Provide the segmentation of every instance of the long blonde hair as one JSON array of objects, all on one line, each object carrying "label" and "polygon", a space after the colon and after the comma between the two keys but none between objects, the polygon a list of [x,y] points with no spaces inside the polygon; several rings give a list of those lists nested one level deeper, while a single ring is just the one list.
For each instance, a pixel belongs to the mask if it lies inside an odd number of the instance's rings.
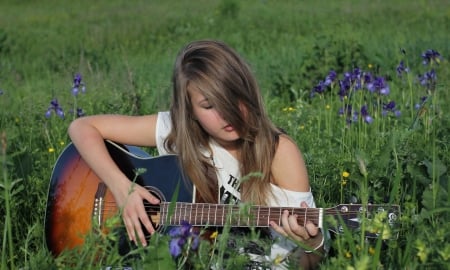
[{"label": "long blonde hair", "polygon": [[241,183],[241,200],[264,206],[270,192],[271,170],[272,162],[278,142],[279,131],[270,120],[266,112],[260,90],[248,64],[231,48],[222,42],[210,40],[202,40],[190,43],[180,51],[175,63],[172,80],[173,86],[172,101],[170,111],[173,129],[166,140],[165,145],[168,150],[178,154],[184,171],[197,188],[198,194],[203,202],[217,203],[217,193],[218,187],[215,169],[210,162],[210,157],[204,154],[209,148],[209,136],[201,127],[193,117],[192,106],[188,92],[189,85],[195,85],[224,119],[235,128],[240,136],[238,156],[241,175],[246,176],[253,172],[261,173],[262,177],[254,176]]}]

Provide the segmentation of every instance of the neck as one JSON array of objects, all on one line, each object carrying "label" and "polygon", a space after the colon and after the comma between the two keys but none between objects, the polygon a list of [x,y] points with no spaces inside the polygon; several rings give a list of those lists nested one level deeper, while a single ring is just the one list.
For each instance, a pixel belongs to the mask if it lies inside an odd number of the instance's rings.
[{"label": "neck", "polygon": [[242,140],[228,141],[224,141],[213,139],[211,137],[211,141],[216,144],[223,148],[228,152],[235,158],[238,160],[239,160],[239,155],[242,144]]},{"label": "neck", "polygon": [[228,224],[234,227],[268,227],[271,220],[281,224],[281,217],[283,212],[287,210],[293,215],[298,215],[297,221],[301,224],[308,220],[318,225],[322,225],[322,220],[323,208],[296,208],[276,207],[260,206],[228,205],[200,203],[195,204],[189,203],[176,203],[173,208],[169,207],[171,203],[161,203],[160,208],[160,214],[157,218],[157,222],[163,225],[181,225],[184,220],[194,226],[203,226],[207,225],[220,227]]}]

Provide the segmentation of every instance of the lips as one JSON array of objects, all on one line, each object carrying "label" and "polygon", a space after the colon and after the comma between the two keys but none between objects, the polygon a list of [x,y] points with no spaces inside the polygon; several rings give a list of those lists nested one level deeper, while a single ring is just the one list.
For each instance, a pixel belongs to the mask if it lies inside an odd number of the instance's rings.
[{"label": "lips", "polygon": [[234,127],[230,125],[226,125],[223,129],[228,132],[234,131]]}]

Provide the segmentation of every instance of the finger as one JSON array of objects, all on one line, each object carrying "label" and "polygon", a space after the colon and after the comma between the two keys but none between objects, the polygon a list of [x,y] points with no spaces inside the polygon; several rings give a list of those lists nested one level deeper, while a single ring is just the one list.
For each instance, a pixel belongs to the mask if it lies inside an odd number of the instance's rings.
[{"label": "finger", "polygon": [[141,226],[140,219],[140,218],[136,216],[136,217],[126,219],[126,226],[127,232],[129,236],[130,241],[134,242],[134,243],[138,244],[137,240],[139,239],[139,242],[144,246],[148,245],[147,244],[144,233]]},{"label": "finger", "polygon": [[143,247],[147,246],[147,242],[145,236],[145,235],[142,229],[141,224],[138,219],[137,223],[135,223],[135,233],[137,236],[137,237],[141,243]]},{"label": "finger", "polygon": [[309,207],[308,204],[304,201],[302,201],[300,205],[300,206],[304,208],[308,208]]},{"label": "finger", "polygon": [[284,210],[281,217],[281,224],[284,231],[289,235],[293,234],[292,233],[290,225],[290,220],[289,222],[290,216],[290,214],[288,210]]},{"label": "finger", "polygon": [[309,236],[312,237],[316,236],[319,232],[319,230],[318,226],[317,226],[312,222],[308,220],[305,226],[305,228]]},{"label": "finger", "polygon": [[288,232],[286,230],[286,226],[288,231],[289,230],[288,221],[289,212],[286,210],[284,210],[280,218],[280,223],[282,224],[279,224],[273,221],[270,221],[270,226],[277,232],[282,235],[286,237],[288,236]]},{"label": "finger", "polygon": [[[151,221],[149,217],[149,213],[147,213],[147,210],[144,203],[139,208],[139,218],[142,224],[147,231],[148,233],[152,234],[156,231],[155,230]],[[161,201],[152,195],[145,189],[143,189],[142,196],[147,201],[152,204],[157,204]]]},{"label": "finger", "polygon": [[[314,237],[315,236],[319,233],[320,229],[312,222],[308,220],[306,220],[305,223],[305,227],[306,231],[310,237]],[[301,207],[306,208],[308,208],[309,207],[307,203],[304,201],[301,202]]]},{"label": "finger", "polygon": [[131,219],[124,216],[123,217],[124,223],[127,233],[128,237],[130,241],[135,242],[136,238],[135,240],[134,227]]},{"label": "finger", "polygon": [[160,203],[160,200],[149,192],[147,189],[143,188],[139,190],[139,195],[144,199],[150,203],[152,204],[156,204]]},{"label": "finger", "polygon": [[285,237],[286,237],[289,235],[283,230],[284,229],[275,222],[271,221],[270,221],[269,225],[270,225],[272,229],[281,235]]},{"label": "finger", "polygon": [[298,216],[296,215],[290,215],[288,221],[289,219],[289,224],[290,230],[292,233],[290,234],[294,239],[304,241],[304,240],[308,240],[310,237],[310,236],[306,228],[301,225],[298,224]]},{"label": "finger", "polygon": [[129,239],[137,244],[138,238],[142,245],[146,246],[146,241],[145,236],[143,232],[140,220],[144,218],[140,216],[144,216],[148,218],[145,211],[144,206],[139,198],[139,202],[134,204],[130,201],[124,209],[123,216],[124,223],[126,228]]}]

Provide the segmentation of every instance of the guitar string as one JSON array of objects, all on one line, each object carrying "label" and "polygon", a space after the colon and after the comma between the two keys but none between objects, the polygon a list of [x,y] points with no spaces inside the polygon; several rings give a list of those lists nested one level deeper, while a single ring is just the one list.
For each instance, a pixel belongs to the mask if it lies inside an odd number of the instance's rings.
[{"label": "guitar string", "polygon": [[[320,212],[320,208],[300,208],[278,207],[261,207],[255,206],[246,214],[271,213],[277,215],[282,211],[287,210],[290,212],[294,212],[294,214],[299,214],[303,215],[307,217],[312,217],[316,216]],[[201,208],[196,205],[193,206],[190,205],[186,206],[175,206],[175,209],[179,211],[184,211],[189,210],[198,213],[202,214],[211,212],[211,210],[204,207]],[[210,204],[212,205],[205,204],[212,207],[214,211],[221,210],[235,212],[242,212],[241,214],[245,214],[247,213],[241,211],[239,206],[232,206],[231,210],[229,209],[230,205],[220,205]],[[327,209],[325,207],[324,212],[326,214],[338,214],[347,216],[350,215],[360,214],[362,212],[358,210],[351,210],[344,212],[339,210]],[[147,212],[166,212],[167,204],[165,206],[153,205],[148,203],[144,203],[144,206]],[[113,211],[118,209],[117,205],[113,202],[104,202],[104,209]],[[305,215],[303,211],[308,214]],[[215,216],[218,214],[214,212]],[[313,213],[307,213],[308,211]]]},{"label": "guitar string", "polygon": [[[202,219],[197,217],[200,217],[206,216],[208,221],[210,221],[211,207],[214,211],[215,222],[220,224],[219,220],[224,221],[231,218],[239,218],[239,224],[248,224],[253,223],[257,225],[261,222],[272,220],[280,220],[282,211],[287,210],[293,214],[302,215],[302,216],[297,217],[297,220],[305,222],[305,219],[309,219],[317,222],[320,208],[293,208],[257,206],[251,207],[250,211],[242,212],[240,207],[233,205],[230,212],[230,205],[201,204],[183,203],[178,202],[175,208],[176,214],[172,214],[171,219],[175,220],[174,222],[180,222],[183,220],[188,220],[197,223],[202,223]],[[152,214],[152,213],[167,216],[167,209],[168,203],[163,203],[160,205],[153,205],[148,203],[144,203],[145,208],[147,213]],[[334,209],[325,209],[325,214],[332,215],[339,215],[344,218],[357,214],[361,214],[360,210],[354,211],[351,210],[344,212]],[[117,211],[117,207],[114,202],[109,201],[104,203],[104,211],[112,212]],[[240,222],[240,218],[248,218],[247,222],[244,221]],[[195,218],[191,218],[192,212],[196,213]],[[216,212],[222,210],[223,214],[218,213]],[[258,216],[258,218],[249,219],[252,217]],[[185,211],[183,216],[180,211]],[[189,212],[189,217],[185,215]]]}]

